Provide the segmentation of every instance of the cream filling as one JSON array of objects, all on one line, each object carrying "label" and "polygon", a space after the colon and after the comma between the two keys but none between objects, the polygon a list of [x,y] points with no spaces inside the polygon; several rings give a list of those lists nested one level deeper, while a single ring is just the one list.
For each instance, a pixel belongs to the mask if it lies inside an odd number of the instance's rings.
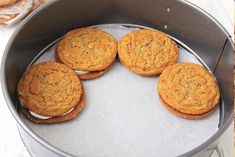
[{"label": "cream filling", "polygon": [[32,111],[29,111],[32,116],[40,119],[48,119],[52,117],[43,116],[36,113]]},{"label": "cream filling", "polygon": [[81,75],[91,73],[88,71],[75,70],[75,72],[76,74]]},{"label": "cream filling", "polygon": [[[34,117],[41,119],[48,119],[53,117],[54,116],[50,117],[41,115],[29,110],[30,114]],[[73,111],[74,107],[72,108],[67,112],[59,116],[64,116],[68,114],[72,111]]]}]

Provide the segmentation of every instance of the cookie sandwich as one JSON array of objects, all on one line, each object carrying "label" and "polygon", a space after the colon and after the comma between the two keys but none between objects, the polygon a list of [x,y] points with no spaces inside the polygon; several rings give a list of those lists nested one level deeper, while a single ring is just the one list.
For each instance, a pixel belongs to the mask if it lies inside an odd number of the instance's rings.
[{"label": "cookie sandwich", "polygon": [[110,68],[116,57],[117,53],[117,44],[115,39],[109,34],[97,28],[88,27],[84,28],[79,28],[71,31],[64,36],[59,43],[57,49],[56,48],[57,56],[58,60],[63,63],[75,71],[80,78],[84,80],[96,78],[104,74]]},{"label": "cookie sandwich", "polygon": [[160,76],[158,83],[158,93],[163,105],[172,113],[177,116],[182,117],[188,119],[200,119],[209,115],[215,110],[219,103],[220,97],[220,93],[219,88],[215,79],[213,75],[206,69],[200,65],[197,64],[184,62],[185,63],[178,63],[173,65],[166,68]]},{"label": "cookie sandwich", "polygon": [[82,110],[85,104],[85,91],[80,80],[72,69],[63,64],[55,62],[44,62],[32,66],[23,74],[18,84],[17,91],[18,96],[22,112],[26,115],[26,117],[34,122],[39,123],[56,123],[70,120],[75,118]]},{"label": "cookie sandwich", "polygon": [[165,33],[156,30],[144,29],[135,30],[125,35],[120,41],[118,45],[118,55],[121,63],[126,67],[133,72],[142,76],[152,76],[159,75],[167,67],[171,65],[176,63],[179,55],[179,50],[175,42],[168,37]]}]

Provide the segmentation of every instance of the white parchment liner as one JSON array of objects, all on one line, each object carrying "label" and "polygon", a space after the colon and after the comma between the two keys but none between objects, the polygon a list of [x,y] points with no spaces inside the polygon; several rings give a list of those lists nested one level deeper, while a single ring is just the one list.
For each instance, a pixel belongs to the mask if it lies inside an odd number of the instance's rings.
[{"label": "white parchment liner", "polygon": [[[162,106],[157,93],[157,87],[158,77],[152,77],[148,78],[139,76],[131,72],[123,66],[117,60],[113,67],[103,76],[93,80],[83,81],[87,96],[86,105],[83,112],[74,120],[64,123],[48,125],[41,125],[33,123],[23,118],[29,127],[45,140],[62,150],[81,157],[171,157],[180,155],[189,151],[200,145],[213,135],[218,130],[219,116],[219,108],[210,116],[200,120],[188,120],[177,117],[170,113]],[[116,25],[101,25],[100,28],[111,34],[119,41],[122,36],[134,29]],[[179,62],[187,61],[201,64],[194,55],[181,48],[180,53]],[[54,60],[54,55],[55,45],[37,60],[37,63],[48,60]]]}]

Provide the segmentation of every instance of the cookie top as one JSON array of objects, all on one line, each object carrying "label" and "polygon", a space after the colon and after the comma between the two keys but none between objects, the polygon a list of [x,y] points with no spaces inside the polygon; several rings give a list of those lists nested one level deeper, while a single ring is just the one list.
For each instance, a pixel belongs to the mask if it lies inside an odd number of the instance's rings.
[{"label": "cookie top", "polygon": [[63,114],[67,112],[74,107],[79,103],[82,92],[82,86],[80,81],[73,70],[64,65],[60,63],[52,62],[45,62],[35,65],[31,66],[23,75],[20,80],[18,84],[18,96],[22,106],[40,115],[52,117],[53,116],[58,116]]},{"label": "cookie top", "polygon": [[189,114],[202,114],[210,111],[217,106],[219,102],[220,94],[218,86],[215,79],[211,73],[206,69],[199,65],[192,63],[188,63],[178,63],[166,68],[160,76],[158,83],[158,92],[163,101],[168,105],[173,108],[182,113]]},{"label": "cookie top", "polygon": [[86,28],[81,28],[73,30],[66,34],[59,43],[58,47],[57,48],[57,55],[60,61],[67,65],[71,68],[76,70],[89,71],[100,71],[105,69],[111,65],[115,58],[117,53],[117,44],[115,40],[112,36],[105,32],[99,29],[95,28],[88,27]]},{"label": "cookie top", "polygon": [[121,62],[128,68],[134,72],[140,75],[147,76],[153,76],[161,73],[166,67],[175,63],[179,55],[179,50],[175,42],[168,37],[165,33],[156,30],[142,29],[140,30],[136,30],[129,33],[122,38],[118,45],[118,54]]}]

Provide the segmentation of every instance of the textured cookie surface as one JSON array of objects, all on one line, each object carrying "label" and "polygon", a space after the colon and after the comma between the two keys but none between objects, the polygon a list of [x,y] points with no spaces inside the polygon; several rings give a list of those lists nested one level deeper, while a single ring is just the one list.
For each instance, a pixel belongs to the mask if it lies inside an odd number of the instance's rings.
[{"label": "textured cookie surface", "polygon": [[88,27],[86,28],[82,28],[73,30],[66,34],[59,43],[58,47],[57,48],[57,55],[60,61],[67,65],[71,68],[76,70],[91,71],[100,71],[105,69],[110,66],[113,62],[116,56],[117,52],[117,44],[115,40],[112,36],[105,32],[96,28],[92,28]]},{"label": "textured cookie surface", "polygon": [[45,62],[37,64],[31,67],[24,73],[19,82],[18,87],[18,96],[20,101],[23,106],[29,110],[41,115],[51,117],[55,116],[59,116],[65,113],[71,109],[79,103],[82,92],[82,88],[81,83],[79,79],[74,72],[74,71],[67,67],[67,66],[60,63],[52,62]]},{"label": "textured cookie surface", "polygon": [[187,114],[198,115],[206,113],[214,109],[218,105],[220,96],[219,89],[217,84],[212,74],[207,70],[201,66],[193,63],[179,63],[171,66],[164,70],[159,79],[158,84],[158,92],[161,98],[165,103],[179,112]]},{"label": "textured cookie surface", "polygon": [[161,73],[166,67],[175,63],[179,55],[179,50],[175,42],[170,39],[165,33],[155,30],[141,29],[143,30],[136,30],[129,33],[122,38],[118,45],[118,54],[121,62],[129,69],[138,74],[145,76],[153,76]]}]

